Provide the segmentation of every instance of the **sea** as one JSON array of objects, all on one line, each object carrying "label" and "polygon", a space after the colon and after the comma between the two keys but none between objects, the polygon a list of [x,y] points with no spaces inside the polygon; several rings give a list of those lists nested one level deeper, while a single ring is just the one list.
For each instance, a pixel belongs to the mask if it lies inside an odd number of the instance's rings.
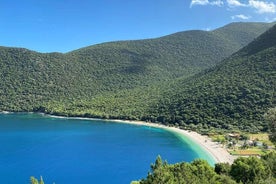
[{"label": "sea", "polygon": [[41,114],[29,113],[0,113],[0,183],[11,184],[29,184],[31,175],[39,179],[42,175],[45,184],[78,184],[82,183],[113,184],[123,184],[146,177],[150,169],[150,165],[155,162],[158,155],[169,163],[183,162],[189,162],[197,158],[205,158],[210,164],[214,164],[212,157],[206,153],[200,147],[181,135],[159,128],[121,123],[103,120],[93,120],[69,118],[61,118],[53,117]]}]

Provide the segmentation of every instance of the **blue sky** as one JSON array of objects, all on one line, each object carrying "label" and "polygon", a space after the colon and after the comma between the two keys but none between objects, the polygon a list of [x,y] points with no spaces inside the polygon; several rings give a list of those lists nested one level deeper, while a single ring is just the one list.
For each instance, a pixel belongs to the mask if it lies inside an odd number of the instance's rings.
[{"label": "blue sky", "polygon": [[198,29],[205,30],[211,30],[234,21],[256,21],[267,22],[276,21],[276,0],[174,0],[6,0],[0,0],[0,46],[9,46],[22,47],[41,52],[66,52],[83,47],[99,43],[111,41],[141,39],[158,37],[181,31]]}]

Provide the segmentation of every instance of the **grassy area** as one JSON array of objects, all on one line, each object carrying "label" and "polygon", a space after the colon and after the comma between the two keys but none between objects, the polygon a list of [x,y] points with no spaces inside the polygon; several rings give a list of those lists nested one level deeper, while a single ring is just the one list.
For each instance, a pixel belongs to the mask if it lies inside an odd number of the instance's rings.
[{"label": "grassy area", "polygon": [[212,141],[219,142],[225,145],[231,144],[232,142],[236,142],[234,146],[235,147],[232,146],[228,147],[233,149],[234,150],[229,150],[230,154],[234,155],[243,156],[252,156],[256,155],[260,156],[270,151],[265,149],[264,150],[263,146],[256,146],[250,145],[250,142],[244,149],[243,144],[245,143],[245,139],[242,139],[242,135],[246,137],[247,137],[247,141],[255,141],[260,142],[265,145],[265,144],[268,146],[273,146],[273,142],[272,144],[269,139],[269,134],[265,133],[260,133],[258,134],[241,134],[241,137],[237,138],[230,138],[230,140],[226,140],[225,135],[217,134],[209,136],[212,140]]},{"label": "grassy area", "polygon": [[266,144],[269,146],[273,146],[274,145],[269,139],[269,134],[267,133],[261,133],[257,134],[249,134],[250,141],[251,140],[257,140]]},{"label": "grassy area", "polygon": [[218,142],[222,142],[220,141],[225,140],[225,135],[219,135],[215,134],[215,135],[208,136],[213,140],[211,141]]},{"label": "grassy area", "polygon": [[268,152],[268,151],[263,150],[258,148],[251,148],[247,149],[242,149],[230,151],[230,154],[234,155],[245,156],[261,155],[262,155]]},{"label": "grassy area", "polygon": [[249,136],[250,140],[254,140],[267,141],[269,140],[269,135],[266,133],[260,133],[258,134],[249,134]]}]

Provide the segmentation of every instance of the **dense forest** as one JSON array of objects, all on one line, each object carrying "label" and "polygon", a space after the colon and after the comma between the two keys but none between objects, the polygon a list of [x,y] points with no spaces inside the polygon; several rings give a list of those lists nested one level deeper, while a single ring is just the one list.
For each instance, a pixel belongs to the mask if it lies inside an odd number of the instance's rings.
[{"label": "dense forest", "polygon": [[151,172],[149,172],[146,178],[139,181],[133,181],[132,184],[180,184],[191,184],[189,183],[198,184],[237,184],[235,183],[244,184],[272,184],[276,182],[276,155],[275,151],[265,155],[260,158],[252,157],[245,158],[241,157],[235,160],[233,164],[231,165],[224,163],[220,163],[216,164],[214,168],[209,165],[206,161],[198,159],[193,161],[190,163],[185,162],[173,164],[169,164],[165,161],[162,160],[160,156],[156,159],[155,163],[151,165]]},{"label": "dense forest", "polygon": [[[265,23],[233,23],[212,31],[186,31],[155,39],[106,43],[84,48],[64,54],[58,53],[50,53],[44,54],[20,48],[14,48],[0,47],[0,110],[7,111],[33,111],[68,116],[78,116],[140,120],[173,124],[196,129],[221,129],[230,130],[239,129],[253,132],[266,130],[263,119],[264,112],[269,108],[275,106],[275,35],[275,27],[256,40],[259,35],[273,25]],[[232,54],[255,39],[255,41],[233,55]]]},{"label": "dense forest", "polygon": [[61,115],[109,118],[129,119],[174,124],[202,132],[212,130],[219,131],[224,130],[231,131],[235,131],[239,130],[251,132],[267,131],[267,126],[263,116],[268,109],[276,106],[275,96],[276,66],[276,48],[275,27],[257,39],[213,68],[203,71],[189,78],[185,77],[180,77],[176,79],[162,82],[146,87],[138,87],[130,90],[128,89],[113,93],[109,93],[97,96],[91,100],[82,101],[76,100],[51,102],[46,105],[46,112],[54,113]]},{"label": "dense forest", "polygon": [[254,41],[227,59],[217,66],[194,77],[189,80],[181,79],[170,86],[168,92],[160,99],[164,100],[155,108],[151,108],[157,113],[161,113],[168,122],[189,123],[196,125],[203,129],[209,126],[215,127],[219,129],[227,129],[232,130],[236,127],[241,130],[253,132],[266,131],[267,127],[265,122],[263,116],[268,109],[276,106],[276,96],[275,92],[276,88],[276,27],[274,27]]}]

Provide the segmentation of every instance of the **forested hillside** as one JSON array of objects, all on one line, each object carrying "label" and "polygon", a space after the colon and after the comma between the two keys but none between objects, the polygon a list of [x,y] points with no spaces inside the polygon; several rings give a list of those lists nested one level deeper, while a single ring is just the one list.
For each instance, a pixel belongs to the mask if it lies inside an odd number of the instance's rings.
[{"label": "forested hillside", "polygon": [[[36,111],[62,115],[145,120],[164,123],[176,123],[184,126],[193,124],[197,128],[208,128],[212,127],[228,129],[237,128],[247,130],[249,124],[254,131],[265,129],[262,120],[262,115],[266,108],[275,105],[273,80],[275,75],[275,39],[265,40],[261,37],[240,52],[220,64],[221,61],[254,39],[272,25],[264,23],[234,23],[213,31],[186,31],[155,39],[106,43],[84,48],[64,54],[58,53],[43,54],[24,49],[0,47],[0,110],[15,111]],[[212,69],[216,65],[220,65]]]},{"label": "forested hillside", "polygon": [[[99,94],[107,92],[138,87],[151,85],[157,82],[173,79],[180,76],[185,77],[191,76],[201,71],[214,65],[235,51],[239,49],[241,44],[246,44],[255,38],[267,29],[272,24],[258,23],[242,23],[247,27],[248,33],[241,29],[236,29],[229,34],[227,32],[228,37],[219,37],[215,31],[211,32],[201,31],[188,31],[175,34],[156,39],[107,43],[97,45],[81,49],[65,54],[55,53],[43,54],[24,49],[0,47],[0,70],[1,76],[0,87],[0,109],[4,110],[19,111],[31,111],[43,102],[56,99],[89,99]],[[236,25],[233,24],[218,33],[221,34]],[[233,39],[233,35],[240,35],[241,40]],[[229,39],[233,44],[229,46]]]},{"label": "forested hillside", "polygon": [[266,131],[267,127],[263,117],[268,108],[276,106],[275,96],[276,80],[276,27],[273,28],[241,50],[230,57],[214,68],[204,71],[190,78],[185,78],[181,77],[171,81],[159,83],[148,87],[141,87],[130,90],[122,90],[118,92],[97,96],[91,100],[83,101],[66,101],[62,106],[61,102],[50,103],[46,105],[49,112],[64,115],[76,115],[80,116],[142,120],[156,122],[175,124],[203,132],[211,129],[232,131],[235,130],[240,130],[252,132]]},{"label": "forested hillside", "polygon": [[266,130],[265,122],[263,116],[268,108],[276,106],[276,96],[275,92],[276,86],[276,27],[274,27],[262,35],[253,42],[226,60],[221,64],[214,68],[204,72],[188,80],[182,79],[171,85],[166,92],[160,99],[162,99],[157,105],[152,107],[153,111],[152,114],[162,114],[163,121],[172,122],[177,122],[181,124],[193,124],[197,126],[197,129],[205,129],[209,127],[213,127],[231,130],[237,128],[248,131],[255,132],[262,130]]}]

